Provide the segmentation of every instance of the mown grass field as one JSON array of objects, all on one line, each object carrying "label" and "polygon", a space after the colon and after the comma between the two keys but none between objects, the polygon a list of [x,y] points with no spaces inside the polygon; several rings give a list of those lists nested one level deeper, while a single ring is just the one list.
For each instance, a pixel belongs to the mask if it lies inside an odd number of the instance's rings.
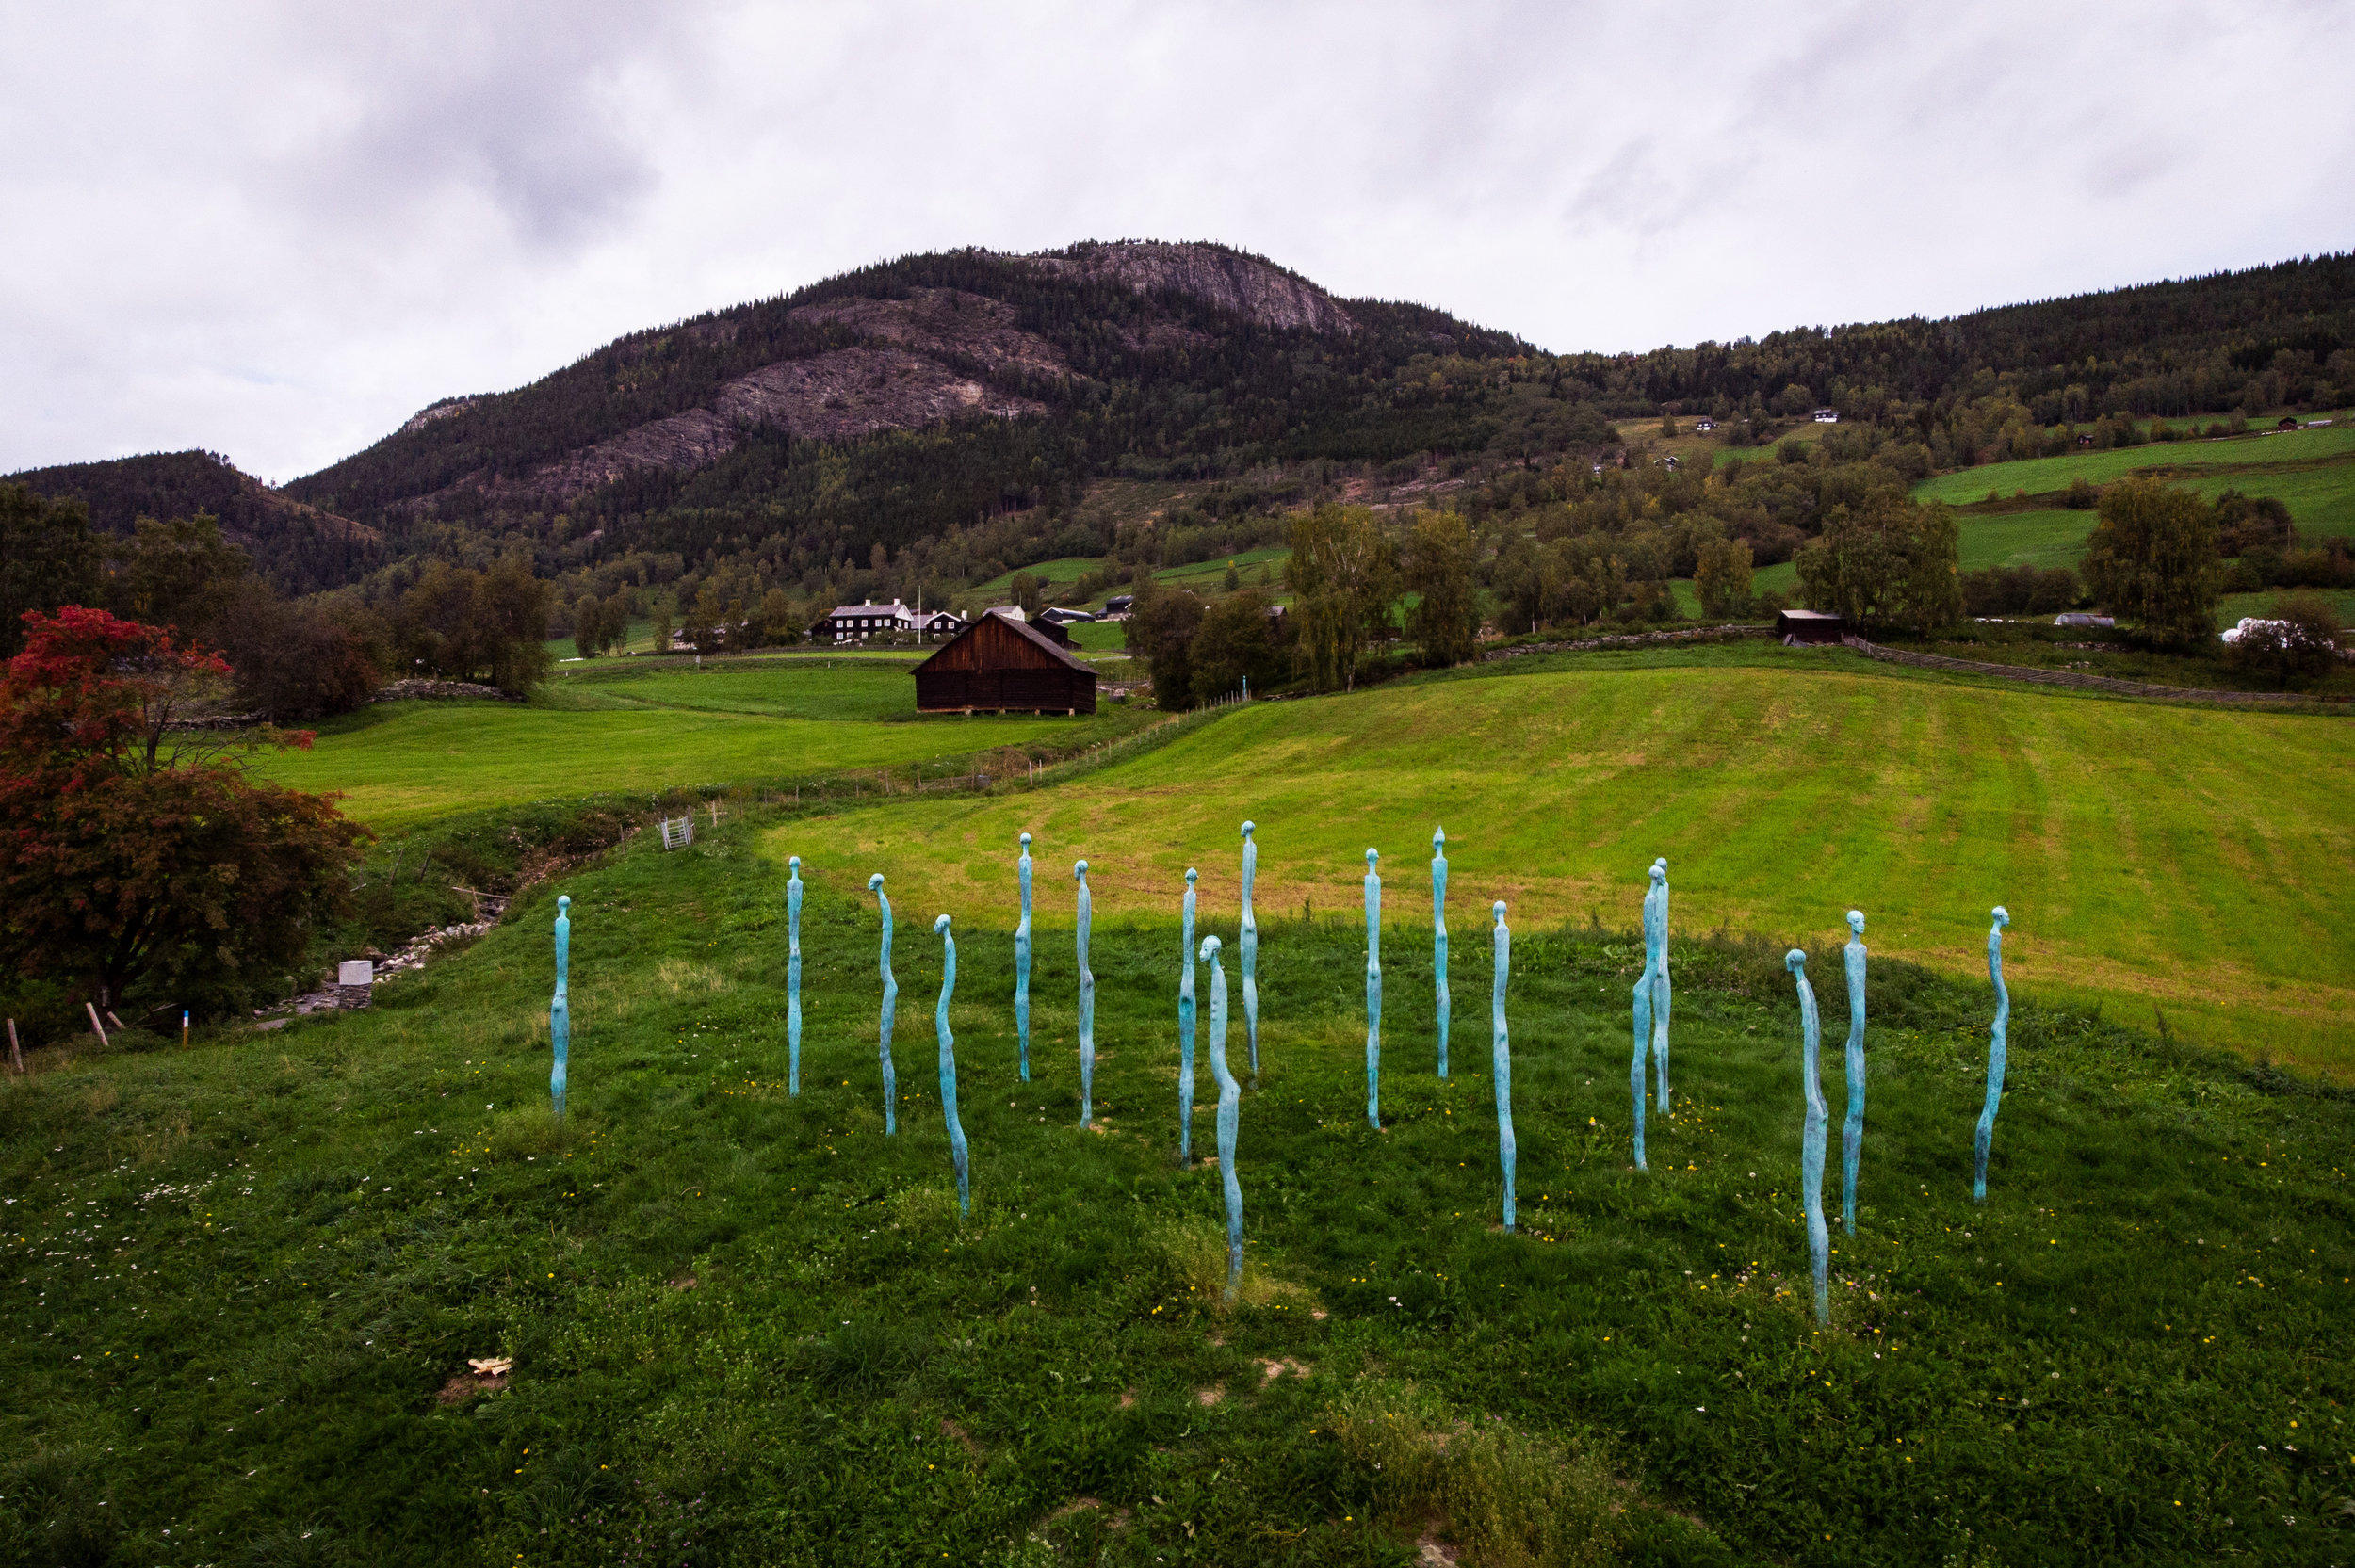
[{"label": "mown grass field", "polygon": [[1938,475],[1914,487],[1915,499],[1966,505],[1982,501],[1990,492],[2006,500],[2022,492],[2033,497],[2061,493],[2078,477],[2098,485],[2132,474],[2151,472],[2212,498],[2228,488],[2283,499],[2299,527],[2321,534],[2355,533],[2355,427],[2343,420],[2328,428],[2118,448],[1984,465]]},{"label": "mown grass field", "polygon": [[1047,918],[1068,918],[1070,861],[1089,859],[1097,910],[1140,918],[1174,910],[1187,865],[1198,866],[1206,908],[1233,905],[1242,819],[1259,824],[1259,905],[1270,912],[1356,911],[1366,847],[1381,849],[1392,918],[1424,918],[1430,832],[1444,824],[1462,909],[1502,897],[1541,922],[1632,921],[1654,855],[1669,859],[1677,929],[1800,935],[1836,929],[1846,908],[1865,908],[1886,950],[1962,977],[1980,970],[1988,909],[2002,902],[2013,913],[2013,964],[2037,986],[2206,1041],[2345,1075],[2355,1069],[2355,939],[2343,916],[2355,825],[2343,804],[2355,785],[2355,735],[2337,718],[2212,711],[1898,675],[1850,655],[1755,648],[1709,654],[1582,655],[1552,673],[1467,673],[1336,698],[1254,705],[1154,752],[1043,793],[852,811],[820,825],[779,829],[766,852],[884,870],[965,920],[1002,914],[1016,834],[1036,834]]},{"label": "mown grass field", "polygon": [[1005,746],[1065,749],[1113,737],[1145,719],[1109,704],[1092,718],[917,717],[909,662],[835,658],[715,660],[706,665],[613,663],[556,679],[531,704],[413,702],[383,704],[323,726],[312,751],[275,754],[260,766],[267,775],[302,789],[344,791],[344,810],[382,832],[447,813],[556,797],[808,779],[831,773],[940,763]]},{"label": "mown grass field", "polygon": [[1998,567],[2073,568],[2079,563],[2098,517],[2093,511],[2055,509],[1959,518],[1958,564],[1964,572]]},{"label": "mown grass field", "polygon": [[[1452,1079],[1435,1076],[1429,947],[1402,929],[1387,946],[1382,1132],[1365,1126],[1360,927],[1351,910],[1263,924],[1261,1075],[1243,1096],[1238,1155],[1249,1257],[1242,1304],[1225,1312],[1219,1175],[1176,1166],[1175,932],[1112,918],[1096,930],[1096,1128],[1079,1130],[1069,943],[1038,943],[1031,1082],[1016,1080],[1005,914],[960,929],[955,1035],[974,1210],[958,1217],[934,1074],[935,889],[896,868],[898,1133],[884,1136],[869,855],[817,853],[805,913],[803,1094],[788,1093],[777,827],[745,816],[667,856],[641,836],[612,863],[534,889],[484,942],[384,988],[371,1012],[57,1061],[0,1084],[0,1554],[16,1562],[412,1564],[1410,1563],[1421,1535],[1480,1563],[2311,1563],[2344,1560],[2355,1262],[2347,1164],[2355,1104],[2044,1002],[2038,915],[2022,914],[2008,1078],[1984,1207],[1969,1201],[1971,1134],[1985,1073],[1987,991],[1895,962],[1904,915],[1875,916],[1869,1107],[1857,1237],[1835,1233],[1829,1328],[1806,1310],[1796,1010],[1775,949],[1680,943],[1671,1115],[1649,1118],[1650,1175],[1628,1166],[1627,999],[1640,947],[1517,912],[1510,1006],[1520,1228],[1500,1231],[1482,848],[1459,849]],[[549,923],[560,889],[574,898],[568,1120],[546,1115]],[[1819,936],[1827,1098],[1843,1104],[1838,962]],[[1298,824],[1266,814],[1275,883]],[[512,1361],[493,1390],[467,1376],[467,1357]]]}]

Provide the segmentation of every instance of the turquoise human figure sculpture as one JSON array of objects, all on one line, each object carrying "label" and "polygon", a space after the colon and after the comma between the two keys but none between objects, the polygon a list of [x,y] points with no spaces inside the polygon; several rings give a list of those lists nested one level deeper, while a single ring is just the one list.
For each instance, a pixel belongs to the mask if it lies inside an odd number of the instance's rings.
[{"label": "turquoise human figure sculpture", "polygon": [[1445,908],[1448,867],[1444,853],[1444,830],[1436,828],[1433,839],[1434,855],[1431,865],[1434,907],[1434,950],[1437,1030],[1437,1076],[1443,1081],[1450,1075],[1448,1055],[1451,1004],[1448,983],[1448,935],[1445,923]]},{"label": "turquoise human figure sculpture", "polygon": [[797,1096],[799,1091],[799,1059],[802,1031],[800,994],[803,960],[799,936],[799,925],[804,886],[800,877],[801,858],[793,855],[789,860],[786,900],[788,918],[788,1096]]},{"label": "turquoise human figure sculpture", "polygon": [[1648,1170],[1645,1147],[1645,1123],[1648,1083],[1647,1054],[1657,1058],[1660,1108],[1665,1112],[1669,1107],[1667,1070],[1669,994],[1667,973],[1667,897],[1665,859],[1656,860],[1649,871],[1651,885],[1642,906],[1647,964],[1632,992],[1633,1053],[1631,1067],[1634,1165],[1639,1172]]},{"label": "turquoise human figure sculpture", "polygon": [[1850,1029],[1845,1047],[1845,1072],[1848,1098],[1842,1147],[1843,1182],[1843,1223],[1846,1235],[1855,1236],[1856,1193],[1866,1103],[1866,1060],[1864,1051],[1866,1007],[1865,994],[1867,949],[1862,940],[1865,919],[1862,912],[1851,910],[1846,917],[1853,935],[1843,948],[1850,1013]]},{"label": "turquoise human figure sculpture", "polygon": [[1820,1023],[1816,999],[1805,972],[1806,954],[1795,947],[1786,954],[1786,965],[1795,978],[1803,1032],[1803,1073],[1806,1110],[1803,1137],[1802,1188],[1811,1251],[1815,1314],[1820,1324],[1828,1322],[1827,1264],[1828,1237],[1822,1199],[1827,1113],[1820,1084]]},{"label": "turquoise human figure sculpture", "polygon": [[1030,1004],[1029,992],[1032,953],[1031,921],[1032,912],[1032,861],[1030,850],[1032,835],[1024,832],[1020,836],[1021,853],[1016,864],[1020,900],[1020,913],[1015,938],[1015,1006],[1018,1041],[1018,1076],[1024,1083],[1030,1080],[1028,1051],[1030,1033]]},{"label": "turquoise human figure sculpture", "polygon": [[877,896],[881,915],[881,934],[879,966],[884,988],[880,1017],[879,1056],[882,1073],[886,1136],[896,1136],[896,1075],[892,1053],[892,1036],[896,1009],[897,987],[891,965],[893,925],[890,906],[883,889],[885,879],[881,872],[872,875],[868,887]]},{"label": "turquoise human figure sculpture", "polygon": [[2002,934],[2010,917],[2003,906],[1994,907],[1988,943],[1989,970],[1998,1003],[1991,1029],[1984,1108],[1976,1126],[1973,1202],[1985,1201],[1987,1162],[2006,1074],[2009,1000],[2002,968]]},{"label": "turquoise human figure sculpture", "polygon": [[1258,988],[1256,978],[1258,934],[1253,906],[1253,893],[1256,877],[1257,850],[1254,823],[1246,819],[1241,830],[1242,838],[1239,947],[1242,997],[1246,1027],[1250,1069],[1256,1084],[1259,1070]]},{"label": "turquoise human figure sculpture", "polygon": [[551,1091],[554,1116],[563,1117],[566,1093],[569,1039],[568,965],[569,960],[569,896],[560,896],[554,929],[556,984],[550,1009],[550,1031],[552,1046]]},{"label": "turquoise human figure sculpture", "polygon": [[956,1065],[948,1011],[955,985],[956,958],[950,916],[944,913],[936,918],[934,929],[944,941],[944,962],[942,985],[935,1012],[939,1082],[946,1127],[955,1168],[961,1216],[969,1214],[968,1147],[958,1114]]},{"label": "turquoise human figure sculpture", "polygon": [[1219,957],[1222,943],[1215,935],[1204,938],[1199,949],[1200,961],[1212,966],[1208,1039],[1212,1070],[1218,1086],[1217,1145],[1227,1215],[1228,1273],[1226,1296],[1230,1302],[1238,1298],[1242,1275],[1242,1202],[1236,1164],[1240,1088],[1226,1057],[1228,1018],[1227,987]]},{"label": "turquoise human figure sculpture", "polygon": [[1378,851],[1371,847],[1366,852],[1368,870],[1363,882],[1367,937],[1366,994],[1367,1026],[1366,1059],[1367,1079],[1367,1111],[1369,1125],[1380,1131],[1379,1092],[1381,991],[1380,947],[1380,913],[1381,883],[1377,871]]},{"label": "turquoise human figure sculpture", "polygon": [[1076,941],[1079,984],[1078,1024],[1082,1099],[1080,1125],[1087,1128],[1092,1119],[1092,1086],[1095,1054],[1093,1032],[1096,985],[1088,962],[1093,900],[1086,880],[1087,863],[1083,858],[1075,864],[1074,876],[1078,883]]},{"label": "turquoise human figure sculpture", "polygon": [[1506,1016],[1506,996],[1510,960],[1510,932],[1505,921],[1506,904],[1501,899],[1493,904],[1494,977],[1492,1009],[1492,1062],[1499,1129],[1499,1148],[1503,1185],[1502,1225],[1507,1234],[1516,1229],[1516,1173],[1517,1147],[1511,1113],[1511,1057]]},{"label": "turquoise human figure sculpture", "polygon": [[1185,874],[1186,887],[1182,901],[1181,972],[1178,1003],[1180,1053],[1178,1096],[1180,1131],[1179,1162],[1182,1168],[1191,1165],[1190,1134],[1195,1085],[1194,1063],[1196,1004],[1194,975],[1197,871],[1190,867]]}]

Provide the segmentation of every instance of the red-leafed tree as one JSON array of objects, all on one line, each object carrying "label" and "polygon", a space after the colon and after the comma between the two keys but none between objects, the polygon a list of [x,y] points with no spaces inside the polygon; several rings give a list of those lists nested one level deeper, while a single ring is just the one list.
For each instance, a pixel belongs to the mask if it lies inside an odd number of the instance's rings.
[{"label": "red-leafed tree", "polygon": [[102,1007],[120,1006],[134,986],[166,1005],[228,1005],[297,962],[318,921],[341,913],[365,829],[344,817],[331,800],[249,778],[242,762],[257,748],[310,745],[310,733],[211,731],[178,727],[216,707],[229,691],[230,667],[201,646],[181,644],[170,630],[121,620],[102,610],[67,606],[54,616],[24,614],[25,646],[0,672],[0,961],[21,977],[78,986]]}]

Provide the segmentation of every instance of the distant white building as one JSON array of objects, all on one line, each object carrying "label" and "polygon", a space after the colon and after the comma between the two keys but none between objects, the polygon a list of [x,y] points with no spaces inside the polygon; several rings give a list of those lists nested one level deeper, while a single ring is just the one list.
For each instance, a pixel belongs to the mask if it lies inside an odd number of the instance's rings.
[{"label": "distant white building", "polygon": [[1693,427],[1694,431],[1697,433],[1705,433],[1713,431],[1715,428],[1715,422],[1708,416],[1703,416],[1695,420]]},{"label": "distant white building", "polygon": [[812,641],[861,641],[878,634],[915,632],[918,623],[916,615],[903,604],[895,600],[888,604],[863,603],[855,606],[838,606],[811,627]]},{"label": "distant white building", "polygon": [[1827,407],[1814,410],[1812,416],[1813,422],[1821,424],[1832,424],[1838,422],[1839,416],[1835,409]]}]

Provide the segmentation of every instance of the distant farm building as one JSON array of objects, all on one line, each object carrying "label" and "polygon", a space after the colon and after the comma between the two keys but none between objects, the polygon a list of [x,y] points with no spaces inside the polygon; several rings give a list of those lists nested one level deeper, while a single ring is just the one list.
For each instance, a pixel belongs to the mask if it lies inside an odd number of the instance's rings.
[{"label": "distant farm building", "polygon": [[2277,422],[2276,428],[2282,430],[2294,430],[2300,428],[2299,422],[2295,416],[2284,416]]},{"label": "distant farm building", "polygon": [[1015,712],[1092,714],[1096,710],[1096,674],[1047,636],[1048,628],[989,612],[915,669],[918,711],[928,713]]},{"label": "distant farm building", "polygon": [[1103,619],[1111,620],[1125,617],[1133,608],[1134,595],[1125,594],[1111,596],[1107,601]]},{"label": "distant farm building", "polygon": [[1786,609],[1778,613],[1775,630],[1776,639],[1787,645],[1837,644],[1843,640],[1844,622],[1841,615],[1826,612]]},{"label": "distant farm building", "polygon": [[864,603],[853,606],[838,606],[810,628],[812,641],[862,641],[877,634],[906,633],[916,631],[917,616],[902,604],[896,601],[885,605]]},{"label": "distant farm building", "polygon": [[1827,407],[1814,410],[1812,416],[1813,422],[1820,424],[1838,423],[1839,416],[1835,409]]},{"label": "distant farm building", "polygon": [[920,634],[929,639],[948,639],[961,634],[970,623],[951,611],[940,610],[918,615],[917,628]]},{"label": "distant farm building", "polygon": [[1093,613],[1083,610],[1060,607],[1048,607],[1031,620],[1035,622],[1048,622],[1065,625],[1094,622],[1097,619]]}]

